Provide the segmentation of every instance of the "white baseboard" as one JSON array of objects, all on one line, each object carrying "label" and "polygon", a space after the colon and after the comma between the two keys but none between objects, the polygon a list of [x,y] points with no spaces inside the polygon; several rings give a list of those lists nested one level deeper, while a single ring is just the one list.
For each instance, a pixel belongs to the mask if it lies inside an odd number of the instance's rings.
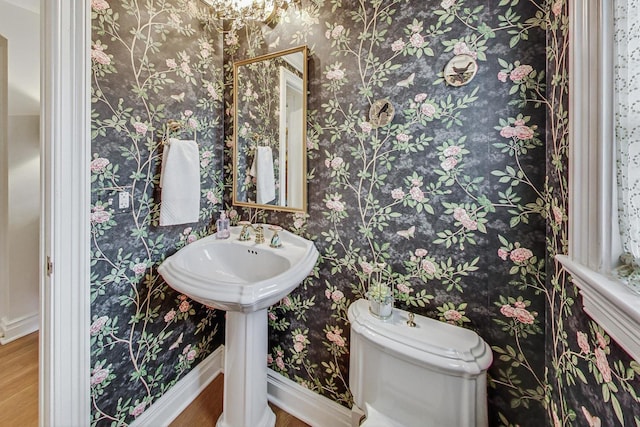
[{"label": "white baseboard", "polygon": [[[268,374],[268,400],[295,417],[314,427],[351,427],[351,411],[339,404],[325,397],[313,392],[269,369]],[[205,388],[223,371],[224,363],[224,346],[220,346],[208,357],[194,368],[172,388],[153,404],[130,425],[131,427],[168,426],[188,405],[192,403]]]},{"label": "white baseboard", "polygon": [[156,401],[129,425],[132,427],[163,426],[168,426],[189,404],[193,402],[204,389],[223,371],[224,363],[224,346],[221,345],[210,355],[204,360],[196,366],[161,397]]},{"label": "white baseboard", "polygon": [[268,371],[268,400],[288,413],[314,427],[351,427],[351,411],[338,403],[305,388],[291,380],[286,378],[270,369]]},{"label": "white baseboard", "polygon": [[36,313],[31,315],[25,316],[14,320],[10,320],[4,317],[0,320],[0,344],[3,345],[36,331],[39,329],[39,314]]}]

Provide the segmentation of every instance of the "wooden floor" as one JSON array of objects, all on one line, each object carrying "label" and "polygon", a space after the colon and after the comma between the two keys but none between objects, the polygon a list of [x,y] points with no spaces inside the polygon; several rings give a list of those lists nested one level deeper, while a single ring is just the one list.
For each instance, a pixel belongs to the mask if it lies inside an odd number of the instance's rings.
[{"label": "wooden floor", "polygon": [[[0,345],[0,427],[38,427],[38,334],[37,332],[5,345]],[[215,427],[216,420],[222,412],[223,384],[223,376],[219,375],[172,423],[170,427]],[[309,427],[308,425],[280,409],[270,404],[276,416],[276,427]]]},{"label": "wooden floor", "polygon": [[[223,376],[219,375],[170,425],[170,427],[190,427],[194,426],[203,427],[214,427],[219,416],[222,412],[223,396]],[[276,416],[276,427],[309,427],[309,425],[292,416],[274,405],[269,404]]]},{"label": "wooden floor", "polygon": [[5,345],[0,345],[0,427],[36,427],[38,423],[38,333],[36,332]]}]

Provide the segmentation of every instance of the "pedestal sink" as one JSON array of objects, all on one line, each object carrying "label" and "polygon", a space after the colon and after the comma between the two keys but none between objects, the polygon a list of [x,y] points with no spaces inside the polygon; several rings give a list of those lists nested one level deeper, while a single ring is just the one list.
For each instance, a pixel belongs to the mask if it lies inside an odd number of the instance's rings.
[{"label": "pedestal sink", "polygon": [[158,271],[172,288],[203,304],[226,311],[225,342],[224,395],[223,412],[217,422],[217,427],[274,427],[275,416],[267,404],[267,370],[266,359],[268,342],[267,327],[267,308],[286,296],[306,278],[313,268],[319,253],[312,242],[287,231],[279,231],[283,246],[273,249],[267,243],[257,244],[252,241],[239,242],[240,227],[232,227],[230,239],[218,239],[213,235],[189,244],[168,258],[158,267]]}]

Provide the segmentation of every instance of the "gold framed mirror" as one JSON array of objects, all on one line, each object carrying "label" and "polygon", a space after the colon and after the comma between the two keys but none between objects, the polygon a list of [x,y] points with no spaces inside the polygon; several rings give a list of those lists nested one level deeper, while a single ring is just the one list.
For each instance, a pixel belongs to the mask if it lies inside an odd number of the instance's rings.
[{"label": "gold framed mirror", "polygon": [[234,128],[233,141],[233,205],[291,212],[307,212],[307,155],[306,144],[307,122],[307,46],[301,46],[233,63],[233,77]]}]

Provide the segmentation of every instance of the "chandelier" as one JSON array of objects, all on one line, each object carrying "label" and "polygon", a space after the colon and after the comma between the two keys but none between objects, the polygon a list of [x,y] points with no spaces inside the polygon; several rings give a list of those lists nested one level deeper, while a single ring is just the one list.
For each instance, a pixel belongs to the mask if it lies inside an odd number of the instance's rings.
[{"label": "chandelier", "polygon": [[203,0],[206,4],[210,6],[212,15],[217,19],[231,22],[232,28],[241,28],[249,21],[267,22],[271,20],[281,8],[285,8],[287,0]]}]

